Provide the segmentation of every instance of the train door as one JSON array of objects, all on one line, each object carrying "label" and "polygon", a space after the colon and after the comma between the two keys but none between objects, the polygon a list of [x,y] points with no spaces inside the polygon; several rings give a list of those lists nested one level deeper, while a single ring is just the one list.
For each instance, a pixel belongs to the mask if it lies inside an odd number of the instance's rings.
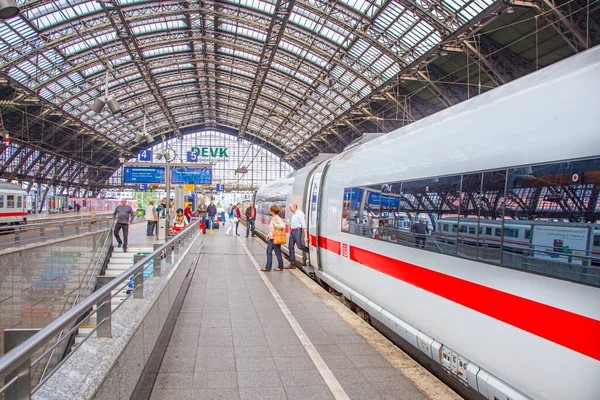
[{"label": "train door", "polygon": [[315,168],[315,169],[310,180],[306,200],[306,208],[308,212],[309,252],[309,262],[312,267],[319,270],[321,265],[319,258],[319,249],[318,245],[319,231],[319,210],[321,201],[322,186],[323,178],[329,164],[329,160]]}]

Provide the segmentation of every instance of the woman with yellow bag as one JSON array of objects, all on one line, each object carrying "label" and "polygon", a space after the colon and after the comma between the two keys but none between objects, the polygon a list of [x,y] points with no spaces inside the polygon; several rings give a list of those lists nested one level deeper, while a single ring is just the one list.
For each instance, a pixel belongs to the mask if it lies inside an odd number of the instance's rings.
[{"label": "woman with yellow bag", "polygon": [[269,225],[269,234],[266,238],[268,242],[267,249],[267,262],[266,267],[260,270],[264,272],[270,272],[272,267],[272,253],[274,249],[278,263],[278,268],[275,269],[276,272],[282,271],[283,267],[283,259],[281,253],[281,244],[286,244],[285,224],[279,216],[280,210],[277,205],[273,205],[269,210],[269,214],[273,217]]}]

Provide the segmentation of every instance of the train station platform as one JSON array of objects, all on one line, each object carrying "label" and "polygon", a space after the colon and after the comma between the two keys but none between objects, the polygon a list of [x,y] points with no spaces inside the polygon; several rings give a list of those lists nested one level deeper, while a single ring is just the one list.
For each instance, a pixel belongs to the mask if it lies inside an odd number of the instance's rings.
[{"label": "train station platform", "polygon": [[[266,263],[264,243],[258,240],[225,236],[223,231],[216,230],[214,235],[204,235],[202,257],[193,275],[163,357],[138,386],[143,389],[133,398],[158,400],[195,399],[290,399],[388,399],[417,400],[430,398],[441,399],[459,398],[381,335],[316,284],[311,289],[305,281],[313,282],[296,269],[265,273],[258,270]],[[351,324],[323,300],[324,295],[354,317]],[[423,376],[426,383],[417,387],[407,376],[414,381]],[[411,374],[401,373],[403,367],[410,369]],[[436,393],[432,398],[424,393]]]}]

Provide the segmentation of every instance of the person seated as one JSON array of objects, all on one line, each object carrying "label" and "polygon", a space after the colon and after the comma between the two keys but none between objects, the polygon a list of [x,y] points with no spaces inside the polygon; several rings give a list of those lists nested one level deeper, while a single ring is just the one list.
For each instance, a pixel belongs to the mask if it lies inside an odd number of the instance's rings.
[{"label": "person seated", "polygon": [[173,226],[175,231],[179,231],[187,226],[187,222],[185,217],[183,213],[184,213],[183,209],[179,208],[176,213],[176,215]]}]

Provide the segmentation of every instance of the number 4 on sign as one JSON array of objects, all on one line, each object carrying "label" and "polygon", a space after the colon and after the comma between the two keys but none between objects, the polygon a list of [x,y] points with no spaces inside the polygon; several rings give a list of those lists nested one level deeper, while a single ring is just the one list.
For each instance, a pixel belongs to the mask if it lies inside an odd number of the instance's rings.
[{"label": "number 4 on sign", "polygon": [[142,161],[152,161],[152,157],[153,153],[152,150],[144,150],[139,153],[139,160]]}]

